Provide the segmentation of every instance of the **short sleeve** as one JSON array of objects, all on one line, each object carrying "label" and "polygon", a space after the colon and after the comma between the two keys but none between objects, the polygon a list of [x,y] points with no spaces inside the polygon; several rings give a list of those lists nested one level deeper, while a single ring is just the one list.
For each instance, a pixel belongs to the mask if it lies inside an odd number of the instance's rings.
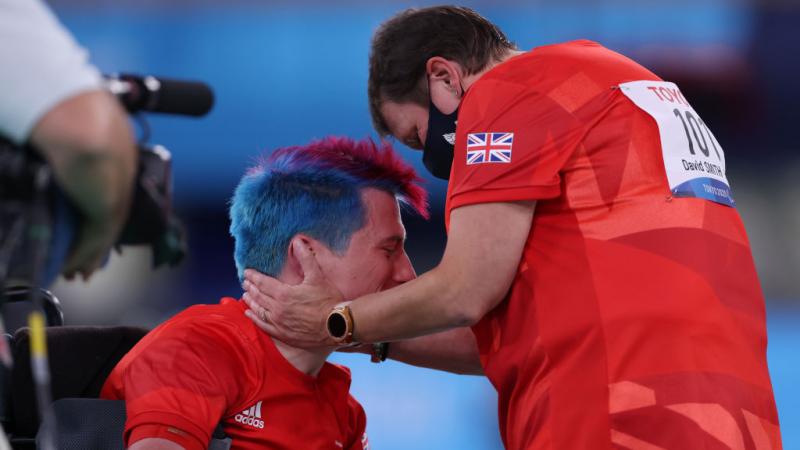
[{"label": "short sleeve", "polygon": [[555,198],[560,195],[560,172],[584,136],[584,125],[548,96],[521,82],[513,82],[495,78],[476,82],[463,101],[459,115],[456,141],[449,191],[449,206],[451,210],[467,204]]},{"label": "short sleeve", "polygon": [[353,438],[346,450],[369,450],[369,443],[366,431],[366,415],[363,408],[352,396],[348,396],[348,405],[350,412],[350,426]]},{"label": "short sleeve", "polygon": [[22,143],[27,140],[32,129],[44,114],[63,100],[83,92],[101,88],[101,77],[97,69],[88,62],[87,52],[78,45],[70,33],[63,27],[45,4],[39,0],[0,0],[0,60],[2,64],[0,77],[0,133],[16,143]]},{"label": "short sleeve", "polygon": [[185,450],[206,450],[207,446],[201,442],[198,438],[172,426],[149,424],[140,425],[131,430],[126,439],[131,445],[136,442],[148,438],[159,438],[168,440],[179,445]]},{"label": "short sleeve", "polygon": [[[213,431],[230,407],[238,404],[247,393],[238,381],[257,371],[252,365],[246,352],[250,347],[239,333],[238,329],[224,322],[195,318],[195,321],[184,321],[165,325],[154,338],[127,366],[117,381],[126,401],[127,419],[125,430],[126,445],[132,444],[130,438],[160,437],[173,440],[185,446],[188,433],[201,448],[206,448]],[[138,430],[157,430],[153,425],[176,429],[184,433],[161,433],[151,436]]]}]

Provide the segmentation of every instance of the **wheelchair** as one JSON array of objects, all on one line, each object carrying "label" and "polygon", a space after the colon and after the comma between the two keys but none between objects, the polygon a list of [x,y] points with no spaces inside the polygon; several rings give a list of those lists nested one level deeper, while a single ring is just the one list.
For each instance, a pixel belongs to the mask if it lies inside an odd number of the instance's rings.
[{"label": "wheelchair", "polygon": [[[13,450],[39,449],[44,429],[55,435],[55,447],[60,450],[124,450],[123,433],[126,416],[124,401],[98,399],[104,381],[119,361],[149,330],[143,328],[122,326],[101,327],[93,326],[64,326],[60,303],[53,294],[43,289],[38,293],[42,296],[47,327],[46,335],[51,378],[52,412],[40,423],[30,360],[30,338],[24,319],[33,307],[28,300],[30,296],[30,288],[12,288],[7,290],[2,311],[9,334],[1,337],[9,342],[14,363],[10,371],[0,367],[0,420]],[[228,450],[232,441],[225,437],[222,427],[218,426],[209,445],[209,450]]]}]

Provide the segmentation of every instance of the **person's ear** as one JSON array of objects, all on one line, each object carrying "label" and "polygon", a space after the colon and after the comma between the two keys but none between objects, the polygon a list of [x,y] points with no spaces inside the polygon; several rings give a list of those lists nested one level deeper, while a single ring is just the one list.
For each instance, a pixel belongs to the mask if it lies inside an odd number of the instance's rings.
[{"label": "person's ear", "polygon": [[297,253],[301,247],[317,259],[322,260],[330,251],[323,243],[305,234],[299,233],[292,238],[288,246],[285,267],[292,275],[298,277],[301,281],[305,275],[300,259],[302,256]]},{"label": "person's ear", "polygon": [[426,63],[426,73],[429,83],[429,90],[434,91],[445,90],[450,94],[460,98],[463,94],[461,88],[462,68],[457,62],[451,61],[439,56],[435,56],[428,59]]},{"label": "person's ear", "polygon": [[431,102],[435,105],[438,110],[444,114],[450,114],[457,109],[463,95],[461,79],[463,71],[458,63],[437,56],[429,59],[426,64],[426,74],[428,78],[428,86]]},{"label": "person's ear", "polygon": [[316,240],[304,234],[296,234],[290,241],[288,246],[285,264],[285,268],[293,278],[298,277],[301,281],[303,277],[303,271],[299,262],[295,249],[300,245],[306,246],[308,248],[313,252],[316,245]]}]

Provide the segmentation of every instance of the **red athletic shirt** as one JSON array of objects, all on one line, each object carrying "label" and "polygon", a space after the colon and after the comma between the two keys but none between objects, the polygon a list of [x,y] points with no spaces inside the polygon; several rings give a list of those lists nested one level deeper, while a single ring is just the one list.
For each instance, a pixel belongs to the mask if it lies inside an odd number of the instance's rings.
[{"label": "red athletic shirt", "polygon": [[244,315],[245,304],[226,297],[217,305],[199,305],[188,308],[150,332],[124,357],[111,373],[101,392],[102,398],[126,400],[127,417],[125,432],[126,446],[146,437],[161,437],[178,443],[188,450],[206,449],[214,429],[222,421],[226,435],[232,438],[232,449],[299,449],[366,450],[368,446],[365,430],[366,417],[362,407],[349,393],[350,375],[348,368],[326,363],[316,378],[300,372],[283,357],[269,336],[259,329]]},{"label": "red athletic shirt", "polygon": [[[537,200],[532,227],[513,283],[505,300],[474,327],[485,372],[498,391],[501,434],[508,449],[765,449],[781,448],[778,421],[767,365],[764,302],[745,231],[735,208],[700,198],[673,198],[668,183],[656,121],[620,92],[619,84],[639,80],[660,81],[657,76],[629,59],[592,42],[580,41],[537,48],[494,67],[469,88],[459,111],[454,162],[447,197],[447,222],[453,209],[469,204]],[[497,150],[491,156],[486,150],[487,143]]]}]

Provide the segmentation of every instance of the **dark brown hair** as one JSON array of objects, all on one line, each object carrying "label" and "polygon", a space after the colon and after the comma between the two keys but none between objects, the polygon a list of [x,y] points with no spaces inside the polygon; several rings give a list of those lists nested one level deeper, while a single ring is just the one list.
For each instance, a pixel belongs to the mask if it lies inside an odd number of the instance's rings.
[{"label": "dark brown hair", "polygon": [[408,9],[399,13],[382,24],[375,33],[372,40],[369,62],[368,94],[373,124],[380,135],[387,135],[389,130],[379,110],[385,101],[400,102],[410,101],[428,107],[428,87],[425,79],[426,63],[431,57],[438,56],[457,62],[470,74],[478,73],[491,62],[499,59],[507,52],[516,48],[499,28],[469,8],[453,6],[438,6],[420,9]]}]

